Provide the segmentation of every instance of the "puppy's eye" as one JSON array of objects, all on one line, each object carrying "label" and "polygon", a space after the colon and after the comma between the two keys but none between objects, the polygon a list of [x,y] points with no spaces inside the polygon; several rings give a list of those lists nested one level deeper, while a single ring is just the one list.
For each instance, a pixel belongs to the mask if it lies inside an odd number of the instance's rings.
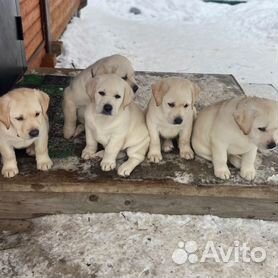
[{"label": "puppy's eye", "polygon": [[175,108],[175,103],[173,101],[172,103],[168,103],[169,107],[173,108],[174,106]]},{"label": "puppy's eye", "polygon": [[121,98],[122,97],[118,94],[116,94],[115,97],[117,99]]},{"label": "puppy's eye", "polygon": [[121,78],[124,80],[127,80],[128,78],[128,76],[126,74],[125,76]]},{"label": "puppy's eye", "polygon": [[23,116],[20,116],[15,118],[17,121],[23,121],[24,120]]},{"label": "puppy's eye", "polygon": [[266,127],[259,127],[258,130],[260,130],[262,132],[266,132]]},{"label": "puppy's eye", "polygon": [[38,117],[40,114],[40,112],[36,112],[35,117]]},{"label": "puppy's eye", "polygon": [[99,91],[99,95],[104,96],[105,96],[105,92],[101,91]]},{"label": "puppy's eye", "polygon": [[187,108],[188,106],[188,104],[186,104],[185,103],[184,108]]}]

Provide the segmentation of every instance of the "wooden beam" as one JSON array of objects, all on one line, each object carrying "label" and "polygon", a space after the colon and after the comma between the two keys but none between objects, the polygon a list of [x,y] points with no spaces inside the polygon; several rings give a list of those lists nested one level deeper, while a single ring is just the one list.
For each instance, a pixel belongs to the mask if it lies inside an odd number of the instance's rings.
[{"label": "wooden beam", "polygon": [[[46,51],[46,53],[52,53],[51,44],[52,39],[51,30],[51,18],[50,13],[48,0],[40,0],[41,11],[42,17],[42,25],[45,43]],[[54,65],[55,67],[55,64]]]},{"label": "wooden beam", "polygon": [[[276,152],[267,157],[258,153],[257,177],[252,183],[240,178],[238,170],[231,167],[231,179],[224,181],[217,179],[214,175],[211,163],[199,158],[189,161],[180,158],[177,151],[169,154],[163,154],[164,162],[157,164],[150,164],[147,160],[136,168],[129,178],[122,178],[116,175],[116,171],[106,172],[101,171],[99,161],[94,160],[86,162],[79,158],[85,143],[84,136],[80,136],[77,141],[63,139],[62,134],[63,117],[62,112],[62,87],[67,86],[60,81],[68,83],[69,79],[66,75],[77,73],[73,70],[59,69],[38,69],[41,74],[57,74],[53,76],[38,76],[34,75],[26,79],[33,80],[38,77],[37,87],[40,81],[43,89],[50,94],[51,98],[49,110],[50,130],[49,139],[49,148],[50,154],[54,161],[54,168],[46,172],[36,170],[35,159],[25,156],[17,157],[20,174],[11,179],[5,179],[0,175],[0,218],[10,218],[19,219],[59,213],[114,212],[125,211],[140,211],[152,213],[173,214],[211,214],[223,217],[237,217],[278,221],[278,185],[272,177],[278,172],[278,157]],[[198,110],[215,101],[241,95],[243,92],[232,75],[201,74],[153,73],[137,72],[136,77],[140,89],[136,96],[147,101],[151,85],[153,81],[166,76],[178,76],[189,79],[195,82],[201,87],[202,95],[198,103]],[[124,161],[118,161],[119,165]]]}]

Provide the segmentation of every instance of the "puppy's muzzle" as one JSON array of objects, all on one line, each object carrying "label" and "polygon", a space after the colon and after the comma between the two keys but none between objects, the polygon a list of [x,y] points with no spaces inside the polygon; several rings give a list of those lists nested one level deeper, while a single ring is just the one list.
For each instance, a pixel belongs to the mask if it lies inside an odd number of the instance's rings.
[{"label": "puppy's muzzle", "polygon": [[39,130],[37,129],[33,129],[31,130],[30,130],[29,134],[30,138],[34,138],[38,136],[39,134]]},{"label": "puppy's muzzle", "polygon": [[132,87],[133,92],[136,93],[139,87],[138,87],[135,83]]},{"label": "puppy's muzzle", "polygon": [[111,104],[105,104],[103,107],[103,111],[101,112],[105,115],[111,115],[112,113],[113,108]]},{"label": "puppy's muzzle", "polygon": [[273,149],[277,146],[275,142],[273,141],[267,144],[267,149]]},{"label": "puppy's muzzle", "polygon": [[180,117],[176,117],[174,120],[174,124],[176,125],[180,125],[183,121],[184,120]]}]

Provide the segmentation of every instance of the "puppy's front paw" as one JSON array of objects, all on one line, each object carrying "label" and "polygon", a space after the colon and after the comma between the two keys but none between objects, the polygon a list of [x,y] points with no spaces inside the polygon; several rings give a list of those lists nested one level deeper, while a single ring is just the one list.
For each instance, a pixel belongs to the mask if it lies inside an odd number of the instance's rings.
[{"label": "puppy's front paw", "polygon": [[95,150],[91,148],[87,147],[85,147],[82,152],[81,156],[84,160],[88,160],[94,158],[96,154]]},{"label": "puppy's front paw", "polygon": [[6,167],[8,168],[3,167],[2,170],[2,175],[6,178],[11,178],[18,174],[19,172],[18,168],[16,167]]},{"label": "puppy's front paw", "polygon": [[126,177],[130,176],[131,173],[134,168],[131,164],[130,166],[130,163],[126,162],[124,163],[118,168],[118,172],[117,172],[119,176]]},{"label": "puppy's front paw", "polygon": [[231,174],[228,168],[229,167],[222,167],[224,168],[219,168],[214,170],[215,176],[221,179],[225,180],[230,178]]},{"label": "puppy's front paw", "polygon": [[251,169],[241,169],[240,174],[241,177],[249,181],[253,180],[255,178],[256,172],[254,168],[249,168]]},{"label": "puppy's front paw", "polygon": [[42,171],[46,171],[50,169],[51,168],[53,164],[52,160],[48,158],[49,159],[47,159],[37,162],[37,169]]},{"label": "puppy's front paw", "polygon": [[102,160],[100,165],[101,165],[102,172],[103,171],[110,171],[114,169],[115,169],[116,165],[116,161],[112,161]]},{"label": "puppy's front paw", "polygon": [[149,151],[148,155],[148,159],[151,161],[149,162],[158,163],[162,160],[162,156],[161,153],[150,153]]},{"label": "puppy's front paw", "polygon": [[174,146],[172,140],[165,140],[163,143],[162,148],[165,153],[170,152],[174,149]]},{"label": "puppy's front paw", "polygon": [[184,150],[180,150],[180,157],[186,159],[186,160],[190,160],[194,159],[194,153],[192,149],[190,148],[185,148]]}]

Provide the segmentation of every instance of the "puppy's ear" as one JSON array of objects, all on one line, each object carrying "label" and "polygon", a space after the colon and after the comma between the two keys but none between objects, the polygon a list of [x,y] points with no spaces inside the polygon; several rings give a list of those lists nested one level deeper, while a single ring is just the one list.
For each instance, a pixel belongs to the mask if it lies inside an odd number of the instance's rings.
[{"label": "puppy's ear", "polygon": [[42,108],[43,114],[46,115],[49,105],[50,98],[49,98],[48,94],[45,93],[39,90],[35,90],[35,94],[36,94],[39,100],[39,102]]},{"label": "puppy's ear", "polygon": [[244,134],[246,135],[250,133],[253,123],[257,113],[254,107],[246,107],[248,106],[244,103],[241,104],[240,103],[233,114],[234,119],[237,124]]},{"label": "puppy's ear", "polygon": [[111,73],[112,72],[108,70],[110,69],[103,64],[100,65],[91,71],[93,71],[93,74],[91,75],[95,76],[105,74]]},{"label": "puppy's ear", "polygon": [[95,97],[97,83],[98,81],[98,77],[93,77],[95,78],[90,79],[87,83],[85,87],[86,87],[86,92],[89,97],[92,100],[90,101],[94,101]]},{"label": "puppy's ear", "polygon": [[93,79],[95,76],[95,74],[93,68],[91,70],[91,75]]},{"label": "puppy's ear", "polygon": [[134,97],[134,94],[131,87],[126,83],[125,88],[123,103],[123,106],[124,108],[131,103]]},{"label": "puppy's ear", "polygon": [[169,88],[168,84],[163,80],[157,82],[153,84],[152,85],[152,93],[153,95],[157,106],[160,106],[162,102],[163,98],[167,92]]},{"label": "puppy's ear", "polygon": [[192,105],[193,107],[196,101],[197,99],[198,101],[199,96],[201,91],[199,86],[195,83],[192,82]]},{"label": "puppy's ear", "polygon": [[0,120],[6,127],[8,130],[10,127],[10,97],[6,95],[1,97],[0,98]]}]

